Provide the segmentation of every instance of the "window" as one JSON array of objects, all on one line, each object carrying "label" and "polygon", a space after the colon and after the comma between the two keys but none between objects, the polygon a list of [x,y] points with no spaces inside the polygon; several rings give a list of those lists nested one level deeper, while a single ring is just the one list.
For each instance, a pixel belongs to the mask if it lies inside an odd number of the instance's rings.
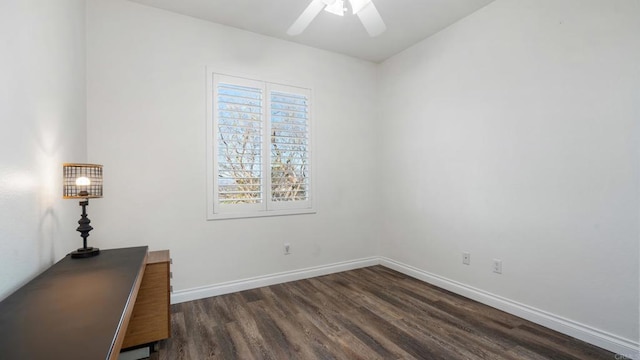
[{"label": "window", "polygon": [[208,72],[208,168],[208,219],[296,214],[312,212],[311,149],[311,91],[308,89],[230,76]]}]

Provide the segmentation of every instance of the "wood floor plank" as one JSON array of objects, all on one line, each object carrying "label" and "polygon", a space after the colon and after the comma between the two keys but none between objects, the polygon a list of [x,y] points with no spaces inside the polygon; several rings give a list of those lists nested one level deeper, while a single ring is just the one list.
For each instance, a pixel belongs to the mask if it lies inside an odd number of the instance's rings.
[{"label": "wood floor plank", "polygon": [[230,294],[228,302],[233,304],[232,308],[237,320],[236,321],[245,335],[245,338],[248,339],[248,344],[253,351],[256,358],[265,359],[281,359],[276,356],[276,349],[275,344],[267,342],[264,337],[269,334],[262,334],[257,322],[258,320],[250,312],[245,303],[241,303],[241,297],[238,292],[235,294]]},{"label": "wood floor plank", "polygon": [[277,360],[278,359],[290,359],[297,358],[296,350],[284,331],[282,330],[269,314],[269,312],[266,308],[259,306],[259,301],[253,301],[249,306],[252,316],[255,320],[258,330],[264,339],[268,344],[272,344],[271,348]]},{"label": "wood floor plank", "polygon": [[[235,345],[236,355],[235,357],[230,357],[230,359],[237,359],[250,360],[257,359],[252,352],[249,346],[245,337],[240,328],[236,322],[228,322],[225,326],[225,328],[232,340]],[[175,360],[181,360],[180,358]]]},{"label": "wood floor plank", "polygon": [[[335,323],[339,324],[340,330],[336,335],[337,339],[341,343],[343,347],[357,349],[358,358],[371,359],[386,359],[407,357],[408,354],[392,343],[385,341],[385,336],[376,336],[351,320],[354,318],[353,314],[360,309],[357,306],[353,305],[340,311],[333,311],[329,315]],[[336,299],[321,293],[316,295],[324,306],[339,308],[339,304]]]},{"label": "wood floor plank", "polygon": [[[513,334],[523,339],[527,339],[530,344],[535,344],[534,346],[542,347],[546,349],[561,349],[563,356],[568,359],[581,359],[585,358],[596,359],[610,359],[609,354],[603,354],[601,350],[594,346],[560,334],[551,330],[535,324],[523,324],[514,330]],[[540,351],[539,352],[544,353],[547,351]]]},{"label": "wood floor plank", "polygon": [[[327,341],[323,338],[318,340],[318,336],[323,334],[311,324],[303,320],[298,314],[282,316],[272,314],[271,318],[279,330],[286,338],[288,343],[290,344],[289,348],[293,355],[288,358],[309,359],[315,359],[316,357],[311,347],[305,345],[314,342],[319,344]],[[260,311],[267,313],[273,310],[265,303],[257,303],[253,306],[260,307]]]},{"label": "wood floor plank", "polygon": [[210,321],[209,317],[203,306],[203,300],[194,301],[191,307],[186,307],[183,311],[185,322],[189,324],[186,333],[188,337],[187,343],[191,354],[198,354],[199,359],[205,360],[214,359],[219,355],[218,347],[225,346],[220,344],[225,344],[227,339],[221,337],[215,338],[217,325],[215,321]]},{"label": "wood floor plank", "polygon": [[179,359],[190,359],[191,357],[188,347],[188,336],[186,330],[186,325],[182,309],[189,306],[189,304],[180,304],[172,306],[171,323],[171,328],[172,332],[171,337],[171,341],[164,341],[160,342],[160,350],[159,348],[160,359],[164,360]]},{"label": "wood floor plank", "polygon": [[365,268],[173,305],[172,310],[172,337],[159,343],[159,351],[151,356],[153,360],[250,359],[303,359],[454,359],[539,360],[546,359],[589,360],[614,359],[615,354],[423,282],[382,266]]}]

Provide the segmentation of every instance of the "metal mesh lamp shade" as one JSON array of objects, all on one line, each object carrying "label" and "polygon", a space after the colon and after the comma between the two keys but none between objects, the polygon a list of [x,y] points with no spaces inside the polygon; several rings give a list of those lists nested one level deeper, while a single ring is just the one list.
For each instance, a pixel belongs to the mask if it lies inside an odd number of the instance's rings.
[{"label": "metal mesh lamp shade", "polygon": [[71,258],[85,258],[95,256],[99,254],[99,248],[87,247],[87,239],[89,232],[93,229],[90,225],[90,221],[87,216],[86,209],[88,205],[88,199],[93,198],[101,198],[103,193],[102,165],[90,164],[65,163],[63,166],[63,198],[68,199],[82,199],[79,203],[82,208],[81,218],[78,222],[79,226],[76,230],[81,233],[83,240],[83,247],[71,253]]}]

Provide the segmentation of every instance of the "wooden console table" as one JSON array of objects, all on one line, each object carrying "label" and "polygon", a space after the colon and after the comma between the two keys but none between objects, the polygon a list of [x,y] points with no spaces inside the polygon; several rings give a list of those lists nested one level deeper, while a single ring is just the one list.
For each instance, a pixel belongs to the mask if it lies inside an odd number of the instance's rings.
[{"label": "wooden console table", "polygon": [[[143,279],[147,265],[148,247],[143,247],[103,250],[98,256],[82,259],[73,259],[68,255],[8,297],[0,303],[0,357],[4,360],[18,360],[63,359],[70,360],[117,359],[122,345]],[[168,292],[162,299],[168,299]]]},{"label": "wooden console table", "polygon": [[157,251],[149,252],[144,275],[129,324],[126,333],[122,348],[128,348],[155,342],[170,337],[170,257],[169,250]]}]

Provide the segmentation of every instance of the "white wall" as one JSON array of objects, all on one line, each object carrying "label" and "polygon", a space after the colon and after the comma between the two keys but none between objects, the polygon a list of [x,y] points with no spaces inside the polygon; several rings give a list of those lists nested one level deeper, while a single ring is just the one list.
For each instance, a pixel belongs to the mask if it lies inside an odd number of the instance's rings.
[{"label": "white wall", "polygon": [[12,0],[0,2],[0,233],[0,299],[4,298],[67,253],[81,246],[82,240],[75,230],[80,213],[77,202],[62,200],[62,162],[86,161],[85,84],[85,5],[83,0]]},{"label": "white wall", "polygon": [[[378,253],[377,213],[379,208],[372,176],[375,172],[376,159],[370,155],[375,149],[377,142],[369,135],[375,131],[376,69],[374,64],[120,0],[89,0],[87,14],[87,51],[88,149],[89,161],[104,164],[105,197],[92,202],[93,242],[103,248],[110,248],[148,244],[151,249],[170,249],[173,257],[174,290],[182,290],[373,256]],[[252,75],[266,80],[285,81],[313,88],[317,152],[315,157],[317,214],[267,218],[206,221],[206,182],[205,141],[206,120],[205,68],[210,64],[221,71]],[[284,241],[291,243],[293,255],[283,256]]]},{"label": "white wall", "polygon": [[[393,190],[386,194],[385,231],[381,248],[382,255],[422,271],[456,281],[637,343],[639,334],[639,193],[640,45],[640,2],[628,0],[499,0],[380,65],[380,94],[385,136],[385,182]],[[492,258],[503,259],[503,275],[491,273]],[[471,266],[462,266],[462,251],[471,251]]]},{"label": "white wall", "polygon": [[[103,248],[148,244],[153,249],[172,249],[174,288],[178,291],[379,255],[428,273],[488,292],[593,330],[595,334],[638,344],[639,186],[640,50],[635,35],[639,33],[640,3],[629,0],[499,0],[379,66],[120,0],[88,0],[87,91],[89,161],[105,164],[105,198],[92,202],[93,242]],[[205,143],[205,66],[276,81],[287,81],[314,88],[318,214],[310,215],[206,222]],[[493,257],[504,261],[503,275],[490,272]],[[293,255],[282,256],[282,242],[292,242]],[[472,265],[461,265],[461,252],[471,251]],[[388,188],[379,202],[382,184]]]}]

